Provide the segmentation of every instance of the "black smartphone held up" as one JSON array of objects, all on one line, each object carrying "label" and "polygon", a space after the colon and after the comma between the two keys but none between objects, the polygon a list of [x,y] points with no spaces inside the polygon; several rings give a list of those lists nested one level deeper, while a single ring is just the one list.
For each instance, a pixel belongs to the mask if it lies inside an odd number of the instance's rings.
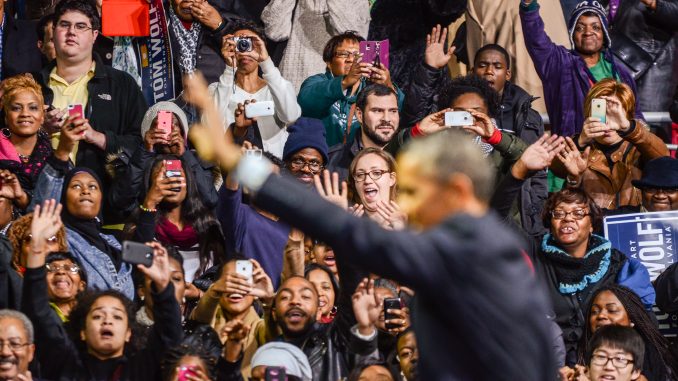
[{"label": "black smartphone held up", "polygon": [[282,367],[268,366],[265,371],[265,381],[285,381],[287,378],[285,368]]},{"label": "black smartphone held up", "polygon": [[153,262],[153,248],[141,243],[130,241],[123,241],[122,257],[123,261],[133,264],[141,264],[147,267],[151,266]]},{"label": "black smartphone held up", "polygon": [[[383,302],[384,314],[384,319],[386,320],[398,318],[398,316],[387,312],[390,309],[398,309],[398,310],[402,309],[401,300],[400,298],[385,298]],[[390,323],[386,323],[384,327],[388,330],[398,328],[398,325]]]}]

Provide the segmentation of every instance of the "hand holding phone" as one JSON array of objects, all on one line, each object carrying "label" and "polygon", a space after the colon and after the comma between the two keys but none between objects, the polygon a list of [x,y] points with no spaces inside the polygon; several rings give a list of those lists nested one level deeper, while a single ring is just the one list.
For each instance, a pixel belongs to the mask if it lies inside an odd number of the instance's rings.
[{"label": "hand holding phone", "polygon": [[141,264],[147,267],[151,267],[153,263],[153,248],[141,243],[130,241],[123,241],[122,257],[123,261],[133,264]]},{"label": "hand holding phone", "polygon": [[465,126],[469,126],[473,125],[474,121],[473,116],[469,112],[465,111],[450,111],[445,113],[445,127],[451,127],[453,126],[458,127]]},{"label": "hand holding phone", "polygon": [[172,131],[173,119],[173,113],[165,110],[160,110],[157,115],[157,122],[156,126],[158,130],[163,131],[165,140],[169,141],[170,136]]},{"label": "hand holding phone", "polygon": [[196,367],[194,366],[181,366],[177,374],[177,381],[190,381],[189,375],[191,377],[197,377],[198,375],[196,372]]},{"label": "hand holding phone", "polygon": [[[398,318],[398,316],[392,313],[389,313],[388,310],[399,310],[402,308],[401,299],[399,298],[385,298],[383,301],[384,317],[385,321]],[[384,327],[388,330],[395,329],[400,326],[392,323],[386,323]]]},{"label": "hand holding phone", "polygon": [[591,100],[591,116],[599,119],[602,123],[606,123],[607,103],[605,99],[599,98],[595,98]]},{"label": "hand holding phone", "polygon": [[260,101],[258,102],[250,103],[245,106],[245,116],[250,119],[252,118],[264,116],[273,116],[275,112],[275,105],[273,101]]},{"label": "hand holding phone", "polygon": [[251,261],[247,260],[237,260],[236,263],[236,273],[243,276],[247,278],[250,283],[253,283],[253,265]]},{"label": "hand holding phone", "polygon": [[68,113],[69,117],[76,118],[84,118],[83,108],[82,104],[69,104],[68,107]]}]

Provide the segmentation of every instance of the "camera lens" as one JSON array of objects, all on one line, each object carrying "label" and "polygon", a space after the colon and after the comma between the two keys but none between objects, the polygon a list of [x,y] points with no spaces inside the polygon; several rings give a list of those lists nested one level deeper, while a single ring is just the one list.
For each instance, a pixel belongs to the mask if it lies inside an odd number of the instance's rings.
[{"label": "camera lens", "polygon": [[252,50],[252,44],[250,39],[248,38],[239,38],[236,44],[236,50],[240,52],[247,52]]}]

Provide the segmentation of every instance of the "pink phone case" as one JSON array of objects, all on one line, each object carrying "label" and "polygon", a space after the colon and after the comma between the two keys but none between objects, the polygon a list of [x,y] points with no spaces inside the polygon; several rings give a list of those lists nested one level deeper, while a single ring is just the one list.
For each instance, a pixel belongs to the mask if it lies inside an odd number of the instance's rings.
[{"label": "pink phone case", "polygon": [[371,63],[375,63],[375,62],[379,56],[378,62],[385,66],[387,68],[389,68],[389,40],[387,39],[382,41],[361,41],[359,44],[359,48],[360,52],[363,56],[362,58],[362,62]]}]

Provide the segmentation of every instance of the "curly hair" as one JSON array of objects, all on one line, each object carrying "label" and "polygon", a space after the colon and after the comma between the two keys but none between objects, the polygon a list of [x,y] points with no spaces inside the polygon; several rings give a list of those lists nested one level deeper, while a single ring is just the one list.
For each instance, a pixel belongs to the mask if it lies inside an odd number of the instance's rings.
[{"label": "curly hair", "polygon": [[[21,258],[22,250],[22,246],[25,241],[29,239],[31,228],[33,213],[22,216],[13,222],[8,232],[8,239],[13,247],[12,267],[17,270],[25,266]],[[57,241],[59,247],[58,251],[65,252],[69,251],[66,239],[66,232],[64,226],[56,233]]]},{"label": "curly hair", "polygon": [[41,87],[30,74],[20,74],[9,78],[8,78],[2,82],[2,108],[5,113],[8,113],[14,97],[18,94],[26,91],[31,93],[37,97],[41,112],[44,108],[44,99]]},{"label": "curly hair", "polygon": [[[590,341],[593,335],[589,321],[591,310],[596,297],[603,292],[608,291],[614,294],[623,306],[628,316],[629,321],[633,322],[635,331],[639,333],[646,345],[646,351],[650,352],[650,357],[655,359],[654,363],[662,364],[666,368],[670,369],[672,374],[678,374],[678,352],[670,343],[659,331],[654,320],[646,310],[639,296],[627,287],[616,284],[611,284],[597,290],[584,310],[586,315],[586,323],[583,328],[583,332],[578,349],[578,356],[581,363],[590,357],[591,345]],[[661,369],[656,369],[656,371],[661,371]]]},{"label": "curly hair", "polygon": [[586,205],[589,211],[589,217],[594,230],[598,230],[602,222],[602,212],[593,199],[583,190],[579,188],[567,188],[552,194],[545,202],[542,212],[542,222],[545,228],[550,229],[551,227],[551,212],[561,203],[576,203]]},{"label": "curly hair", "polygon": [[161,371],[163,380],[171,380],[172,374],[180,364],[185,357],[198,357],[203,363],[207,371],[207,376],[211,379],[216,379],[217,375],[217,366],[218,360],[221,354],[222,346],[221,342],[217,333],[210,325],[200,324],[190,333],[187,332],[181,344],[169,349],[165,355],[161,362]]},{"label": "curly hair", "polygon": [[438,109],[442,110],[451,106],[456,99],[463,95],[471,93],[476,94],[483,99],[487,107],[489,117],[494,117],[498,112],[500,105],[500,99],[499,95],[491,86],[487,81],[480,77],[473,74],[465,76],[458,76],[445,85],[438,98]]}]

